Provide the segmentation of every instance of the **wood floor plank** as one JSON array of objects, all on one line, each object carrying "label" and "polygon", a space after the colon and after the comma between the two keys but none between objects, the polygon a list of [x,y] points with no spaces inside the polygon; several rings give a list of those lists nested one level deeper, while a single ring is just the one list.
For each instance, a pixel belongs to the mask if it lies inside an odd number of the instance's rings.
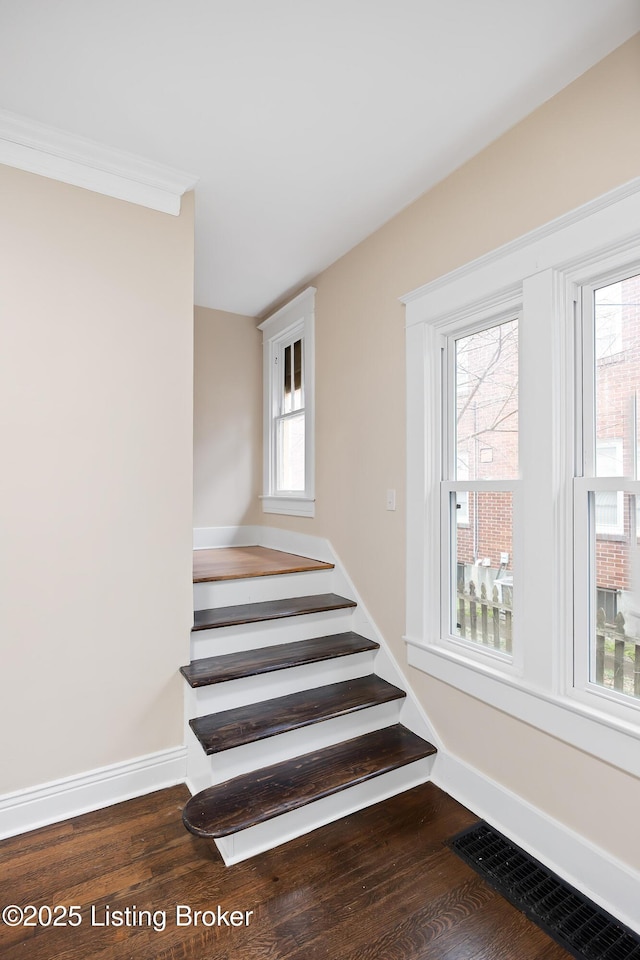
[{"label": "wood floor plank", "polygon": [[202,686],[271,672],[335,658],[379,649],[379,644],[350,631],[344,633],[281,644],[214,657],[203,658],[180,668],[183,675],[192,687]]},{"label": "wood floor plank", "polygon": [[[0,904],[71,903],[70,896],[79,898],[84,922],[80,928],[0,928],[0,960],[205,960],[483,960],[569,960],[569,955],[496,894],[444,845],[447,838],[475,822],[475,816],[432,785],[427,783],[231,868],[224,867],[213,845],[182,830],[168,829],[189,795],[183,785],[68,821],[64,831],[55,826],[0,842]],[[147,927],[93,927],[90,923],[90,905],[120,910],[132,905],[166,912],[167,924],[161,932]],[[188,905],[192,911],[222,908],[254,911],[248,927],[177,926],[175,919],[176,904]],[[40,850],[36,887],[32,871],[25,875],[20,851],[28,847]],[[154,816],[159,839],[154,840]]]},{"label": "wood floor plank", "polygon": [[374,675],[343,681],[224,711],[191,719],[189,723],[206,754],[210,755],[364,709],[406,697],[404,691]]},{"label": "wood floor plank", "polygon": [[334,569],[334,564],[260,546],[247,546],[193,550],[193,582],[197,583],[288,574],[329,569]]}]

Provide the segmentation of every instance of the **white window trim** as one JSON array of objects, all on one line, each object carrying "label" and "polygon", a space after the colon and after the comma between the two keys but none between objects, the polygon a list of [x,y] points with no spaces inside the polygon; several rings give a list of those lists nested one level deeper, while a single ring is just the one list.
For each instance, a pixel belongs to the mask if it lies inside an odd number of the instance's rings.
[{"label": "white window trim", "polygon": [[[258,328],[263,332],[263,481],[262,508],[265,513],[313,518],[315,514],[315,368],[314,331],[315,287],[310,286],[260,324]],[[300,493],[277,494],[274,488],[274,466],[275,448],[273,427],[274,417],[274,358],[282,341],[292,335],[296,330],[304,341],[303,355],[305,394],[305,490]]]},{"label": "white window trim", "polygon": [[[407,430],[407,587],[406,636],[409,663],[473,696],[633,774],[640,777],[640,725],[637,708],[616,715],[604,697],[583,696],[573,686],[573,648],[565,639],[573,634],[573,551],[572,524],[575,417],[574,384],[574,307],[576,283],[593,282],[595,270],[611,271],[636,257],[640,248],[640,177],[625,186],[401,298],[406,306]],[[535,362],[521,368],[520,432],[539,441],[521,443],[521,467],[529,528],[534,517],[536,541],[547,562],[545,569],[519,569],[519,618],[527,618],[541,589],[552,599],[545,642],[525,648],[521,666],[489,661],[443,645],[440,628],[440,539],[440,488],[442,464],[440,336],[449,327],[496,316],[520,300],[524,306],[519,350]],[[533,405],[530,400],[540,382],[548,385]]]}]

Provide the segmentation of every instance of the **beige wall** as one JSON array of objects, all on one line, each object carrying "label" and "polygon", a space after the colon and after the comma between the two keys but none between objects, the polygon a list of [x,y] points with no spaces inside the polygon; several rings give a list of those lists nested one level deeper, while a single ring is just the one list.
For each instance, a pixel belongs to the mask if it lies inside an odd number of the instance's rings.
[{"label": "beige wall", "polygon": [[253,318],[200,307],[195,307],[194,372],[194,527],[252,524],[262,522],[258,498],[261,488],[262,462],[262,336]]},{"label": "beige wall", "polygon": [[0,324],[1,522],[0,727],[0,794],[182,744],[182,686],[176,669],[188,656],[191,598],[193,196],[184,197],[181,217],[173,217],[5,167],[0,167]]},{"label": "beige wall", "polygon": [[[404,313],[399,296],[640,174],[640,36],[635,37],[330,267],[316,279],[317,473],[316,520],[267,517],[268,523],[328,537],[341,556],[360,593],[400,662],[407,663],[403,640],[405,592],[404,556],[405,402]],[[640,782],[409,668],[410,679],[448,749],[623,860],[640,867],[638,849],[629,844],[628,820],[604,815],[615,795],[617,809],[635,810],[640,806]],[[394,513],[385,511],[385,489],[398,489],[398,510]]]}]

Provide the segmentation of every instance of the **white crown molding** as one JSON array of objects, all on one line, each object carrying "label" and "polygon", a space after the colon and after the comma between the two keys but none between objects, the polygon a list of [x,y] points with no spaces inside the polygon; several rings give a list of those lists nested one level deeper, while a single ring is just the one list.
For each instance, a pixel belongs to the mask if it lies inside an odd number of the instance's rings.
[{"label": "white crown molding", "polygon": [[180,746],[43,784],[0,796],[0,839],[16,835],[152,792],[184,782],[186,775],[186,747]]},{"label": "white crown molding", "polygon": [[196,185],[198,177],[98,143],[9,112],[0,110],[0,163],[109,196],[177,216],[180,212],[181,196]]},{"label": "white crown molding", "polygon": [[[605,211],[619,203],[640,193],[640,176],[630,181],[558,217],[507,243],[432,280],[400,297],[399,300],[408,307],[429,298],[435,301],[434,295],[445,288],[449,289],[471,275],[491,268],[495,264],[500,264],[503,271],[506,257],[513,257],[522,252],[529,253],[533,268],[537,271],[544,268],[546,264],[535,262],[536,246],[548,239],[559,235],[561,231],[573,226],[600,212]],[[407,323],[420,322],[422,317],[407,314]]]}]

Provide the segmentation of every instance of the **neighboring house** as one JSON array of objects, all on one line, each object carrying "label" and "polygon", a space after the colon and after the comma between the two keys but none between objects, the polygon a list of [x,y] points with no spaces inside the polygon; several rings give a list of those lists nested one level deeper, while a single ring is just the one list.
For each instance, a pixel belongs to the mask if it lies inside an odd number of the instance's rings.
[{"label": "neighboring house", "polygon": [[[525,722],[405,663],[405,349],[402,295],[640,175],[640,36],[636,36],[407,208],[316,278],[316,511],[313,520],[262,514],[259,497],[261,468],[261,338],[254,319],[195,308],[195,432],[193,428],[193,196],[185,195],[179,218],[7,167],[0,168],[0,320],[4,326],[1,354],[3,618],[1,634],[0,733],[3,761],[0,815],[16,829],[180,780],[184,763],[180,664],[186,662],[191,615],[191,527],[266,526],[324,536],[332,542],[454,761],[487,791],[459,797],[480,810],[490,794],[534,812],[567,840],[557,855],[571,860],[574,840],[639,883],[640,851],[628,814],[640,805],[640,781],[623,767],[615,734],[603,723],[601,741],[611,753],[606,761],[537,728],[535,715]],[[397,512],[385,511],[385,490],[398,493]],[[608,589],[620,583],[615,576],[601,582]],[[503,811],[498,803],[493,816],[499,826]],[[501,558],[487,546],[494,567]],[[614,449],[620,434],[605,437]]]}]

